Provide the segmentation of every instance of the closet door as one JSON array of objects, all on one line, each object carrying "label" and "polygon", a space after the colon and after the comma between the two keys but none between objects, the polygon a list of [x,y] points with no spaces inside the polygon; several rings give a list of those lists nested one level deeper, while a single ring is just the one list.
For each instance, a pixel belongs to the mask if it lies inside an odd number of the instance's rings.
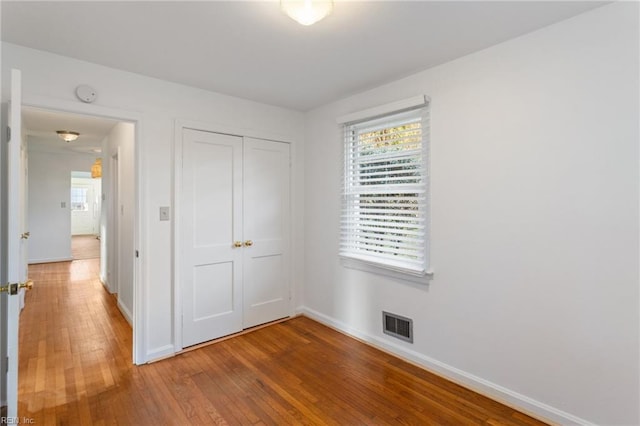
[{"label": "closet door", "polygon": [[183,170],[181,239],[182,279],[183,348],[192,345],[237,332],[242,329],[242,221],[242,183],[243,175],[242,152],[243,142],[241,137],[185,129],[183,135]]},{"label": "closet door", "polygon": [[289,276],[290,182],[290,161],[289,144],[249,138],[244,138],[244,203],[243,226],[244,243],[243,254],[243,329],[289,316]]}]

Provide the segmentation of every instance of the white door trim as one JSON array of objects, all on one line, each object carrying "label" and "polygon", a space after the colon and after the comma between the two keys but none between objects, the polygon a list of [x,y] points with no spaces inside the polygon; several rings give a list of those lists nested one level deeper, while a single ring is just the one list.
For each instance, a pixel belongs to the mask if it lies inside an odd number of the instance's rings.
[{"label": "white door trim", "polygon": [[134,288],[133,301],[133,364],[143,364],[147,362],[147,347],[146,343],[147,329],[146,319],[147,315],[147,298],[146,267],[145,256],[147,244],[145,229],[141,226],[146,208],[146,202],[142,196],[143,180],[143,163],[141,154],[143,141],[142,134],[142,115],[137,112],[69,101],[61,99],[23,94],[22,106],[31,107],[112,119],[133,123],[135,130],[135,145],[134,149],[135,165],[136,213],[134,219],[134,250],[140,250],[142,255],[134,261],[134,273],[133,284]]},{"label": "white door trim", "polygon": [[[182,219],[181,198],[181,190],[183,182],[182,166],[183,158],[183,130],[188,129],[232,135],[281,142],[289,143],[291,148],[290,157],[291,162],[295,144],[292,138],[284,135],[263,131],[259,131],[226,125],[181,119],[176,119],[174,129],[173,159],[174,157],[173,175],[172,226],[173,240],[171,245],[173,261],[173,306],[174,310],[173,333],[173,345],[176,353],[183,350],[182,341],[182,287],[181,276],[182,260],[179,248],[181,239],[180,224]],[[293,292],[293,260],[288,271],[290,291]],[[289,246],[292,251],[293,229],[293,220],[289,225]],[[293,204],[293,192],[290,192],[290,211]],[[290,299],[290,315],[294,315],[294,309]],[[294,179],[290,171],[290,182]]]},{"label": "white door trim", "polygon": [[291,137],[273,132],[261,131],[226,125],[189,120],[177,119],[176,122],[176,131],[182,132],[183,129],[189,129],[232,135],[237,136],[254,138],[294,144],[294,141]]}]

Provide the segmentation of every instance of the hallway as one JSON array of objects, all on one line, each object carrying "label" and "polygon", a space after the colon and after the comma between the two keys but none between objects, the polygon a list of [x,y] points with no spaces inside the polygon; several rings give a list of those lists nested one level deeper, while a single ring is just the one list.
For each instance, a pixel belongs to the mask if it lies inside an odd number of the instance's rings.
[{"label": "hallway", "polygon": [[[133,367],[131,362],[132,332],[116,306],[116,299],[105,290],[99,280],[99,258],[85,260],[29,265],[29,276],[36,284],[33,290],[27,294],[25,308],[21,315],[20,325],[19,396],[19,415],[34,418],[37,424],[59,424],[62,419],[72,424],[91,424],[96,412],[100,413],[104,398],[109,389],[122,384],[120,378],[129,374]],[[102,413],[107,419],[115,413]]]}]

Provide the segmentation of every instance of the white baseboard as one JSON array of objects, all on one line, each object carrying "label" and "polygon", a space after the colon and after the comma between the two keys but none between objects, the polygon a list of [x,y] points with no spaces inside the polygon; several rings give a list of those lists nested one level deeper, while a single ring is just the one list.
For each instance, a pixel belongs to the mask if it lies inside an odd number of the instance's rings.
[{"label": "white baseboard", "polygon": [[61,262],[72,261],[74,257],[63,257],[61,258],[54,258],[36,259],[32,259],[28,260],[28,264],[52,263],[57,262]]},{"label": "white baseboard", "polygon": [[113,290],[112,289],[108,282],[108,281],[102,279],[104,278],[100,277],[100,281],[109,294],[115,294],[117,293]]},{"label": "white baseboard", "polygon": [[566,425],[574,425],[595,426],[593,423],[543,403],[521,394],[422,354],[357,330],[344,323],[319,312],[303,306],[297,308],[297,312],[307,316],[317,321],[358,339],[375,347],[416,364],[442,377],[511,407],[545,421]]},{"label": "white baseboard", "polygon": [[175,348],[173,345],[169,344],[153,350],[148,352],[147,353],[145,358],[147,363],[158,361],[167,358],[175,356]]},{"label": "white baseboard", "polygon": [[120,299],[118,299],[117,305],[124,317],[131,327],[133,327],[133,321],[131,312],[129,311],[125,305],[121,303]]},{"label": "white baseboard", "polygon": [[109,293],[111,293],[109,284],[108,283],[105,277],[101,276],[103,275],[101,274],[99,275],[99,279],[102,284]]}]

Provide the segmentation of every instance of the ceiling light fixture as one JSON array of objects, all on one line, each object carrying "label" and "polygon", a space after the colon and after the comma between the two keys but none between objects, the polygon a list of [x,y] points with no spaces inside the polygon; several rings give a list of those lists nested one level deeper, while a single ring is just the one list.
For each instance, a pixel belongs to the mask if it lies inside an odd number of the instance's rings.
[{"label": "ceiling light fixture", "polygon": [[333,9],[333,0],[281,0],[280,3],[282,10],[290,17],[302,25],[309,26],[321,20],[331,13]]},{"label": "ceiling light fixture", "polygon": [[68,143],[69,142],[74,141],[79,137],[79,133],[78,132],[63,130],[58,130],[56,132],[61,139]]}]

